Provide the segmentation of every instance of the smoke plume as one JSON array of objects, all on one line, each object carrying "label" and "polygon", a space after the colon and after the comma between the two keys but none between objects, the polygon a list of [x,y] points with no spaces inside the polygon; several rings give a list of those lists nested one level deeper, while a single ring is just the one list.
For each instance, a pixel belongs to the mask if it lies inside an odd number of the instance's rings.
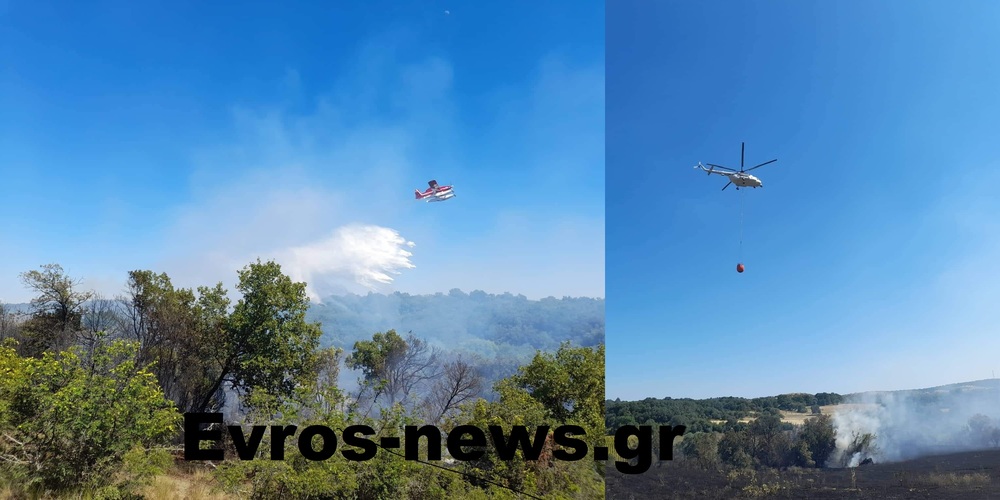
[{"label": "smoke plume", "polygon": [[996,379],[916,391],[862,393],[850,396],[833,414],[833,424],[836,431],[836,450],[826,465],[834,467],[855,467],[868,457],[876,462],[894,462],[930,455],[981,449],[1000,445],[1000,384]]}]

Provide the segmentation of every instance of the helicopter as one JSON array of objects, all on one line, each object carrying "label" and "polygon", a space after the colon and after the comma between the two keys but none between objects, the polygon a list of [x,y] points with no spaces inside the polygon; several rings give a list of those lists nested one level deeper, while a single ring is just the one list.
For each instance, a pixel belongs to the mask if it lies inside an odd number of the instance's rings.
[{"label": "helicopter", "polygon": [[762,181],[753,175],[746,173],[752,170],[777,161],[777,158],[744,170],[745,143],[742,143],[741,154],[741,169],[738,171],[727,167],[708,163],[708,168],[700,162],[693,168],[705,170],[710,175],[713,173],[729,177],[729,182],[721,189],[724,190],[731,184],[735,184],[738,191],[742,187],[748,187],[756,189],[763,186]]}]

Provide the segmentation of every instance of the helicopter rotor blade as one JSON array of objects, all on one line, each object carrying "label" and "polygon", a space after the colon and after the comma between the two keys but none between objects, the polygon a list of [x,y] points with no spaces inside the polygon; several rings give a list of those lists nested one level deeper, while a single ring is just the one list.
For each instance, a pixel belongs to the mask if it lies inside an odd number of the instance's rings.
[{"label": "helicopter rotor blade", "polygon": [[732,185],[732,181],[728,182],[727,183],[722,189],[723,192],[731,183]]},{"label": "helicopter rotor blade", "polygon": [[746,171],[750,171],[760,167],[774,162],[778,160],[776,159],[769,161],[758,165],[746,170]]},{"label": "helicopter rotor blade", "polygon": [[737,172],[736,170],[731,168],[719,165],[711,164],[710,163],[706,165],[708,165],[713,167],[718,168],[724,169],[733,172]]},{"label": "helicopter rotor blade", "polygon": [[745,154],[745,142],[741,142],[741,170],[739,171],[743,171]]}]

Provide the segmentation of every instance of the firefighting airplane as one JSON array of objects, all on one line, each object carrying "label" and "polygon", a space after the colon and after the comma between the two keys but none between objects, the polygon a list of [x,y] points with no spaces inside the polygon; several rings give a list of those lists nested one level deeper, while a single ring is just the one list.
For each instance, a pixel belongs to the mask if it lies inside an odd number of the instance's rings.
[{"label": "firefighting airplane", "polygon": [[724,190],[731,184],[735,184],[738,191],[742,187],[749,187],[753,188],[762,187],[762,181],[758,178],[750,174],[745,173],[778,160],[776,159],[760,164],[748,169],[743,169],[744,161],[745,144],[744,142],[741,151],[741,168],[739,171],[726,167],[712,164],[708,164],[709,168],[706,168],[701,162],[693,168],[705,170],[710,175],[713,173],[729,177],[729,182],[721,189]]},{"label": "firefighting airplane", "polygon": [[436,180],[431,180],[428,182],[429,188],[422,192],[418,190],[415,190],[415,196],[417,200],[424,200],[428,202],[438,202],[447,200],[456,197],[452,186],[439,186]]}]

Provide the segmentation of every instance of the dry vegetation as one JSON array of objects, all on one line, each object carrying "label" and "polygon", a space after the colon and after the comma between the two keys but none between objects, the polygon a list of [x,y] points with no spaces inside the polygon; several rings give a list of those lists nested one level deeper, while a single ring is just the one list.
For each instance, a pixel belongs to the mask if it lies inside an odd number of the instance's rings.
[{"label": "dry vegetation", "polygon": [[141,494],[148,500],[164,500],[173,499],[196,500],[223,500],[237,497],[219,492],[216,484],[209,473],[203,471],[189,472],[175,471],[170,474],[159,476],[153,479],[152,483],[141,490]]},{"label": "dry vegetation", "polygon": [[[804,413],[784,410],[781,410],[780,413],[782,418],[782,422],[789,423],[795,425],[802,425],[806,420],[815,416],[812,412],[808,412]],[[820,414],[826,414],[831,415],[839,410],[848,410],[857,407],[864,407],[870,405],[860,404],[851,404],[843,403],[841,404],[820,406]],[[754,420],[755,416],[736,420],[740,423],[748,423]],[[711,419],[709,421],[715,424],[725,424],[725,420]]]}]

